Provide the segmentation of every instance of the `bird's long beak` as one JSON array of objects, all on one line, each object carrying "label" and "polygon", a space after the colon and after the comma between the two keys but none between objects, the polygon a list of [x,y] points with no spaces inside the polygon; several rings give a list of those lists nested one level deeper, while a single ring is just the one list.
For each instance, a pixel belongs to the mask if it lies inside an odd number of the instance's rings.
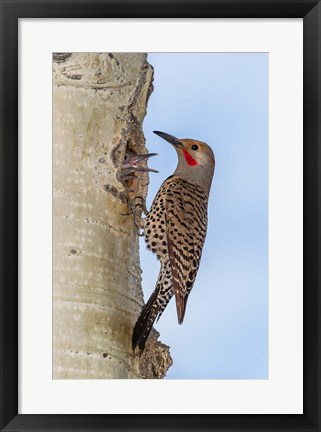
[{"label": "bird's long beak", "polygon": [[179,139],[169,134],[163,132],[157,131],[153,131],[154,133],[170,143],[175,147],[178,148],[182,148],[183,146],[183,145]]}]

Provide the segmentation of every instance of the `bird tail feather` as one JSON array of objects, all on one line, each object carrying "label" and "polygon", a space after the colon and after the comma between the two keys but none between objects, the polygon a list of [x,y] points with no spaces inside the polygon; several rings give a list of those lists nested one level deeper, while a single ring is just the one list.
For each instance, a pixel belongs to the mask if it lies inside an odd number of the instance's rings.
[{"label": "bird tail feather", "polygon": [[137,346],[139,346],[140,350],[143,351],[145,347],[146,342],[155,320],[159,312],[159,307],[156,302],[158,291],[158,287],[152,294],[145,306],[144,306],[140,315],[136,323],[133,331],[132,340],[132,348],[134,352]]}]

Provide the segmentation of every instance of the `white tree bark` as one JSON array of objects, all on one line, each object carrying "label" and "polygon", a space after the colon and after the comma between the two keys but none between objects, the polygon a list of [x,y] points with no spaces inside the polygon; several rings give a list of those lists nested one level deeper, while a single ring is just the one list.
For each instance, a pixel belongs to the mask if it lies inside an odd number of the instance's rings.
[{"label": "white tree bark", "polygon": [[[55,53],[53,60],[53,378],[162,378],[172,363],[168,348],[156,340],[159,335],[154,332],[144,355],[133,354],[131,347],[132,329],[143,304],[138,238],[132,216],[124,217],[127,212],[126,192],[118,179],[119,168],[127,147],[138,153],[147,152],[141,126],[146,110],[147,101],[152,88],[152,69],[147,62],[145,54],[67,53]],[[137,194],[147,196],[148,175],[142,174]]]}]

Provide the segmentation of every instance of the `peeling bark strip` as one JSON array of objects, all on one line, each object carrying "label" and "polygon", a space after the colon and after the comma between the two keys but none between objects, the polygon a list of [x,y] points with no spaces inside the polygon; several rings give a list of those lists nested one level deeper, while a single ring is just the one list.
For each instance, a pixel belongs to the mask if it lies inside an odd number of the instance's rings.
[{"label": "peeling bark strip", "polygon": [[[158,333],[154,332],[151,342],[143,355],[133,355],[131,348],[132,330],[143,304],[138,238],[133,223],[132,216],[124,217],[128,210],[125,191],[118,178],[118,171],[127,147],[138,153],[147,152],[141,127],[146,111],[147,101],[152,88],[152,69],[146,60],[146,54],[66,53],[54,53],[53,58],[53,300],[53,378],[65,379],[88,378],[163,378],[172,362],[168,347],[157,341]],[[139,186],[138,195],[147,196],[148,176],[143,172]]]}]

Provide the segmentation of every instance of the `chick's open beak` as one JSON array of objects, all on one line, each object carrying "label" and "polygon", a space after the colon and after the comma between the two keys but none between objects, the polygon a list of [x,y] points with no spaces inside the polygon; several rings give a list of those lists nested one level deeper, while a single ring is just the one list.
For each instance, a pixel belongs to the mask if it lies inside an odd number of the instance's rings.
[{"label": "chick's open beak", "polygon": [[137,154],[135,154],[131,152],[127,151],[125,157],[125,159],[121,166],[121,170],[124,171],[131,172],[129,171],[148,172],[157,172],[155,173],[159,172],[155,170],[147,167],[142,167],[138,165],[142,162],[143,162],[153,156],[154,156],[158,155],[155,153],[141,154],[143,155]]}]

